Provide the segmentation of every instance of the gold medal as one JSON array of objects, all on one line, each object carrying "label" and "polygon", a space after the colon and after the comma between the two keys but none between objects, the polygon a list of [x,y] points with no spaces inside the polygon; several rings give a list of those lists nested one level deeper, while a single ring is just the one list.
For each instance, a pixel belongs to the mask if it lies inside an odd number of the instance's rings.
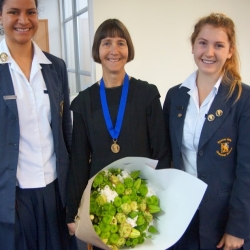
[{"label": "gold medal", "polygon": [[111,146],[111,151],[114,153],[118,153],[120,151],[120,147],[117,143],[117,140],[113,140],[113,144]]},{"label": "gold medal", "polygon": [[2,52],[0,55],[0,59],[2,62],[6,62],[8,59],[8,55],[6,53]]}]

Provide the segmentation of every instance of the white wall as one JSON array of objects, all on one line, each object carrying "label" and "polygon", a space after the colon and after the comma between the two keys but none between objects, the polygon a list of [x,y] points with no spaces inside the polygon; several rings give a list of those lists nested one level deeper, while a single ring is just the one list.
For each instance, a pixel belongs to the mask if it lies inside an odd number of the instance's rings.
[{"label": "white wall", "polygon": [[60,13],[59,0],[38,0],[39,19],[48,19],[49,39],[50,54],[51,53],[58,57],[62,57],[61,33],[60,17]]},{"label": "white wall", "polygon": [[[250,17],[249,13],[250,7],[250,0],[211,0],[207,1],[203,0],[128,0],[124,1],[118,0],[93,0],[94,20],[94,30],[107,18],[118,18],[126,25],[131,35],[135,48],[135,59],[126,65],[126,71],[130,75],[140,79],[146,80],[157,85],[163,100],[168,89],[172,86],[180,83],[196,68],[192,57],[189,39],[195,22],[202,16],[218,11],[223,12],[229,16],[234,20],[237,30],[239,49],[241,60],[241,69],[242,77],[244,82],[250,84],[250,73],[249,69],[250,63],[250,48],[249,44],[250,38]],[[97,64],[96,73],[96,79],[100,79],[102,74],[101,67]]]}]

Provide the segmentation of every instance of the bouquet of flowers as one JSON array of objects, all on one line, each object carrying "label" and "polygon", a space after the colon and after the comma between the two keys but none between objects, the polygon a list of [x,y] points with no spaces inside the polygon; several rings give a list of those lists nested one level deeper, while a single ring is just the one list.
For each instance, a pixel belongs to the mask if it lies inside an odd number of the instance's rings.
[{"label": "bouquet of flowers", "polygon": [[[131,249],[132,246],[137,250],[162,250],[168,248],[178,241],[186,229],[198,207],[207,187],[205,183],[194,177],[182,171],[174,169],[167,169],[155,170],[158,161],[141,157],[127,157],[114,162],[105,167],[89,180],[88,184],[84,191],[75,221],[76,223],[76,237],[85,242],[105,250],[110,250],[111,246],[115,249],[122,247],[122,249]],[[158,219],[153,219],[156,213]]]},{"label": "bouquet of flowers", "polygon": [[90,200],[90,216],[95,230],[104,243],[108,245],[112,250],[116,250],[124,246],[134,247],[138,244],[142,244],[146,238],[150,237],[150,234],[157,233],[157,229],[153,226],[153,218],[155,214],[161,211],[159,204],[159,200],[151,186],[147,182],[147,180],[140,178],[140,170],[131,172],[117,168],[115,169],[107,169],[100,172],[96,175],[92,184]]}]

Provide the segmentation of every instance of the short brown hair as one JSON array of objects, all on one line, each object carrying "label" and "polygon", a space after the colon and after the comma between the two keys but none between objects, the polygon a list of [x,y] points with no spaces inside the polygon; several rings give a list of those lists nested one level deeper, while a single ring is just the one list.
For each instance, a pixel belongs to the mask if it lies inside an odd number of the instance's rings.
[{"label": "short brown hair", "polygon": [[122,38],[126,40],[128,48],[128,58],[127,62],[133,61],[135,52],[134,51],[134,47],[129,33],[127,29],[123,23],[117,19],[108,19],[102,23],[98,28],[95,34],[93,43],[92,48],[92,56],[95,62],[100,63],[101,63],[99,55],[99,49],[101,42],[101,40],[107,37],[115,37],[117,36]]}]

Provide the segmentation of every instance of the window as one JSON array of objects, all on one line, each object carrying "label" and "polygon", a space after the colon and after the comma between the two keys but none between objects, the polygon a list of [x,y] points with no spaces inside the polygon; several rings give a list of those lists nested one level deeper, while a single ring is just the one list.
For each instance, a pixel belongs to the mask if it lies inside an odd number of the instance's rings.
[{"label": "window", "polygon": [[95,65],[92,59],[91,53],[91,49],[93,36],[93,29],[92,0],[61,0],[60,2],[62,11],[61,15],[62,19],[63,37],[63,43],[64,55],[67,67],[68,73],[70,93],[71,97],[76,95],[80,91],[85,89],[94,83],[95,79]]}]

